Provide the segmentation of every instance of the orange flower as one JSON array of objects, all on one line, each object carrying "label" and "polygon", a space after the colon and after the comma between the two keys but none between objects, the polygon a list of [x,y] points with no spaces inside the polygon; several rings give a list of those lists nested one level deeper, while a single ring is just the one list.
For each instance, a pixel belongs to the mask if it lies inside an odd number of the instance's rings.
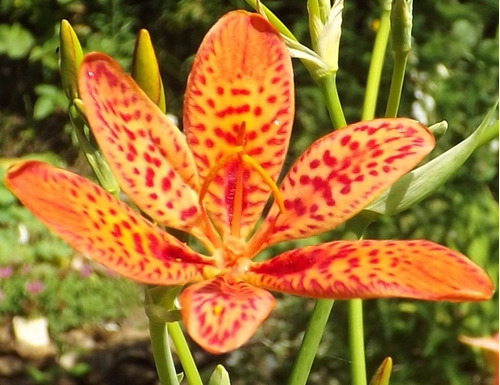
[{"label": "orange flower", "polygon": [[[337,241],[288,251],[262,263],[251,261],[261,250],[282,241],[307,237],[330,230],[358,213],[382,191],[415,166],[434,147],[434,139],[425,127],[409,119],[384,119],[354,124],[324,136],[312,144],[292,166],[278,188],[276,183],[285,160],[294,114],[294,93],[291,61],[284,43],[272,26],[259,15],[236,10],[226,15],[208,32],[196,56],[188,81],[183,113],[185,137],[166,117],[112,59],[98,52],[85,56],[79,74],[79,91],[92,132],[123,190],[137,207],[155,222],[149,221],[96,185],[72,173],[35,161],[28,161],[10,168],[5,183],[38,218],[76,249],[120,274],[139,282],[157,285],[189,285],[180,293],[181,315],[189,336],[211,353],[222,353],[237,348],[248,340],[274,307],[275,300],[268,290],[318,298],[349,298],[402,297],[432,300],[482,300],[490,297],[493,285],[486,274],[461,254],[427,241]],[[156,225],[181,230],[196,237],[204,247],[203,253],[195,251]],[[257,223],[271,194],[274,201],[262,224]]]},{"label": "orange flower", "polygon": [[459,340],[463,343],[471,346],[480,348],[484,353],[485,362],[489,368],[493,369],[493,376],[491,379],[491,385],[499,385],[499,378],[500,374],[499,367],[499,334],[498,332],[493,335],[488,337],[475,337],[459,336]]}]

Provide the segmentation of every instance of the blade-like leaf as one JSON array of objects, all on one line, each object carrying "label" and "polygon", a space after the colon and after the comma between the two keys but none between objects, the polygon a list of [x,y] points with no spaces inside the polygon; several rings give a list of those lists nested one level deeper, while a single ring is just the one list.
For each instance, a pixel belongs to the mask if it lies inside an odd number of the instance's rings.
[{"label": "blade-like leaf", "polygon": [[11,167],[5,177],[5,184],[36,217],[78,251],[125,277],[148,284],[175,285],[201,280],[205,269],[211,267],[212,260],[199,255],[169,234],[155,227],[124,204],[96,185],[77,175],[37,161],[27,161]]},{"label": "blade-like leaf", "polygon": [[309,297],[340,299],[396,297],[413,298],[427,300],[473,301],[489,299],[493,291],[493,285],[487,274],[464,256],[459,253],[429,241],[422,240],[402,241],[364,241],[339,241],[301,248],[283,253],[268,261],[253,264],[242,278],[247,282],[261,288]]},{"label": "blade-like leaf", "polygon": [[269,314],[275,303],[274,297],[267,291],[253,287],[228,275],[226,276],[219,276],[208,281],[195,284],[186,288],[180,295],[181,313],[184,324],[190,336],[204,349],[214,354],[221,354],[236,349],[252,337],[258,327]]},{"label": "blade-like leaf", "polygon": [[487,115],[478,128],[468,138],[431,161],[405,175],[384,192],[365,209],[367,210],[382,214],[393,215],[406,209],[428,196],[451,178],[470,156],[476,148],[498,136],[498,120],[492,122],[497,106],[497,102]]},{"label": "blade-like leaf", "polygon": [[356,214],[382,191],[415,166],[434,147],[434,138],[426,128],[415,121],[404,118],[397,119],[380,119],[357,123],[331,133],[314,142],[296,162],[284,179],[280,187],[284,201],[285,212],[281,212],[275,202],[263,224],[259,229],[252,240],[251,250],[280,241],[307,237],[330,230]]},{"label": "blade-like leaf", "polygon": [[216,225],[225,237],[229,232],[238,237],[245,237],[260,216],[271,190],[255,167],[243,162],[237,154],[245,154],[251,157],[274,182],[278,178],[286,155],[294,112],[294,97],[291,61],[283,41],[273,27],[259,15],[236,10],[224,16],[213,26],[204,39],[195,58],[188,82],[185,96],[183,118],[187,140],[194,154],[201,181],[207,189],[204,202]]},{"label": "blade-like leaf", "polygon": [[201,211],[195,191],[198,189],[195,166],[190,152],[180,131],[167,118],[129,76],[123,73],[115,61],[104,54],[92,53],[85,57],[80,69],[79,78],[79,90],[89,124],[103,154],[110,166],[122,189],[138,207],[157,221],[167,226],[188,231],[198,219]]}]

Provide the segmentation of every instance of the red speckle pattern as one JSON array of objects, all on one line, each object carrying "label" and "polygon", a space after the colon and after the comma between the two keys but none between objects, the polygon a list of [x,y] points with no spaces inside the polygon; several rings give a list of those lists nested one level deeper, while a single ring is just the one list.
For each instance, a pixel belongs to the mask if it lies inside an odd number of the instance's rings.
[{"label": "red speckle pattern", "polygon": [[237,280],[229,276],[219,276],[208,281],[191,286],[183,290],[179,298],[181,306],[181,314],[186,328],[189,334],[198,344],[211,353],[220,354],[237,348],[247,341],[255,332],[257,328],[268,315],[275,305],[275,299],[269,292],[249,285],[241,280]]},{"label": "red speckle pattern", "polygon": [[181,285],[189,282],[198,281],[203,278],[203,268],[213,264],[213,260],[199,255],[172,236],[151,224],[127,206],[94,184],[75,174],[35,161],[27,161],[9,169],[6,181],[7,185],[23,203],[30,210],[45,224],[77,250],[124,276],[143,283],[162,285]]},{"label": "red speckle pattern", "polygon": [[[84,104],[87,118],[101,150],[110,166],[122,189],[138,207],[160,223],[170,227],[188,231],[198,218],[201,211],[196,198],[196,190],[199,189],[194,160],[182,134],[138,87],[129,76],[123,73],[117,63],[102,53],[93,53],[86,56],[81,66],[79,74],[79,92]],[[165,187],[175,185],[175,190]],[[180,213],[191,212],[189,216]]]},{"label": "red speckle pattern", "polygon": [[290,60],[283,42],[262,16],[237,10],[222,18],[206,37],[195,60],[189,80],[184,115],[187,141],[114,61],[103,54],[94,53],[85,57],[79,75],[80,92],[92,130],[105,156],[123,189],[140,208],[155,220],[196,235],[215,258],[205,257],[150,222],[96,185],[76,175],[36,161],[26,161],[12,167],[6,173],[5,184],[34,215],[77,250],[124,276],[143,283],[159,285],[192,285],[185,288],[179,298],[182,318],[190,336],[210,353],[223,353],[235,349],[247,341],[271,311],[276,301],[266,289],[309,297],[340,298],[406,297],[433,300],[483,300],[492,296],[493,284],[485,273],[462,255],[428,241],[337,241],[285,252],[265,262],[253,263],[250,259],[266,246],[284,240],[309,236],[328,230],[356,214],[380,192],[417,164],[433,148],[433,138],[424,127],[408,119],[383,119],[355,124],[321,138],[310,147],[291,168],[280,186],[284,207],[272,206],[267,217],[247,244],[246,237],[257,221],[270,192],[269,175],[274,181],[278,176],[287,150],[293,113],[293,86]]},{"label": "red speckle pattern", "polygon": [[[459,253],[442,246],[426,240],[403,241],[385,241],[363,240],[354,242],[348,241],[336,241],[289,251],[264,262],[253,264],[243,278],[250,284],[269,290],[317,298],[334,298],[339,299],[397,297],[431,300],[483,300],[489,298],[493,290],[493,284],[487,275],[466,257]],[[463,283],[467,276],[467,285]]]},{"label": "red speckle pattern", "polygon": [[[184,102],[184,127],[188,143],[193,151],[200,178],[202,183],[211,170],[230,154],[234,152],[235,146],[244,145],[246,153],[254,158],[275,181],[278,177],[286,155],[294,112],[294,97],[291,61],[285,45],[275,30],[257,14],[238,11],[221,18],[205,37],[196,56],[188,81]],[[218,174],[224,180],[219,183],[211,183],[204,201],[211,218],[224,236],[230,230],[232,218],[238,218],[241,237],[245,237],[258,219],[270,194],[270,189],[254,169],[241,165],[249,173],[247,177],[236,184],[231,181],[233,165],[226,165]],[[245,204],[242,211],[233,216],[235,208],[230,206],[234,200],[234,195],[243,192]],[[245,125],[245,134],[239,144],[238,135],[241,125]],[[214,72],[204,77],[210,67]],[[233,191],[227,189],[232,185]]]},{"label": "red speckle pattern", "polygon": [[265,221],[254,236],[254,242],[261,243],[266,236],[263,247],[284,240],[307,237],[327,231],[346,221],[360,211],[382,191],[415,166],[434,147],[434,139],[425,127],[413,120],[403,118],[397,119],[381,119],[353,124],[320,138],[307,149],[291,168],[280,187],[285,203],[285,212],[281,213],[275,203]]}]

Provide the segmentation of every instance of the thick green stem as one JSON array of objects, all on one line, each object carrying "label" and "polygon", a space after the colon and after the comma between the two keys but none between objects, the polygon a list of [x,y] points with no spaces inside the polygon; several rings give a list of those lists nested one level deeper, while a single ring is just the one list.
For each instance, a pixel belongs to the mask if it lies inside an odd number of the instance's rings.
[{"label": "thick green stem", "polygon": [[380,81],[390,30],[390,6],[383,6],[378,30],[372,54],[365,95],[362,113],[362,120],[366,120],[371,119],[375,116],[376,104],[378,96]]},{"label": "thick green stem", "polygon": [[346,121],[341,104],[338,93],[336,85],[335,74],[331,74],[317,78],[317,81],[322,91],[326,105],[330,115],[330,117],[335,128],[340,128],[346,126]]},{"label": "thick green stem", "polygon": [[348,318],[349,322],[349,340],[351,352],[351,385],[367,385],[366,374],[365,354],[364,343],[363,312],[361,299],[353,299],[348,302],[348,308],[349,314]]},{"label": "thick green stem", "polygon": [[167,328],[165,323],[157,323],[150,320],[149,325],[150,337],[153,354],[159,378],[161,385],[179,385],[179,383],[172,355],[169,344]]},{"label": "thick green stem", "polygon": [[306,331],[290,376],[288,380],[288,385],[305,385],[307,380],[320,342],[334,302],[333,300],[317,300],[311,317],[307,326]]},{"label": "thick green stem", "polygon": [[396,117],[398,112],[402,90],[408,55],[408,52],[394,52],[394,64],[389,95],[386,110],[385,117]]},{"label": "thick green stem", "polygon": [[189,385],[201,385],[203,384],[198,370],[190,350],[179,323],[177,322],[172,322],[167,324],[170,335],[180,361],[187,381]]}]

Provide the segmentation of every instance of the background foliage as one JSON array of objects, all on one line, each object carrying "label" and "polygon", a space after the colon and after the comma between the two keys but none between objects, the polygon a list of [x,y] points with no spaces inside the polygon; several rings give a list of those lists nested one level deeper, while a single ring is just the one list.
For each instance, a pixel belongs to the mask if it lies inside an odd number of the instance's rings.
[{"label": "background foliage", "polygon": [[[164,80],[169,112],[180,117],[183,91],[192,58],[203,36],[213,22],[226,11],[247,6],[242,0],[196,0],[164,1],[98,0],[91,2],[72,0],[3,0],[0,4],[0,136],[0,166],[5,166],[10,158],[43,153],[56,163],[87,175],[91,175],[76,145],[66,114],[67,102],[61,89],[58,71],[58,26],[62,18],[68,19],[74,27],[86,51],[99,50],[110,54],[128,68],[136,34],[139,28],[149,29],[156,48]],[[479,123],[498,95],[498,2],[494,0],[417,0],[414,5],[414,38],[399,115],[411,116],[429,124],[446,119],[451,129],[439,141],[434,156],[465,138]],[[125,314],[126,305],[120,298],[138,297],[136,289],[98,271],[87,281],[67,267],[74,253],[45,230],[19,206],[6,190],[0,187],[0,268],[11,267],[15,273],[8,278],[1,278],[0,318],[19,313],[41,312],[48,315],[54,331]],[[425,303],[399,300],[367,301],[365,307],[368,370],[371,374],[386,355],[394,357],[395,367],[392,384],[483,384],[486,379],[479,355],[457,341],[459,334],[478,336],[498,331],[498,294],[491,302],[476,304]],[[455,178],[435,194],[412,209],[396,217],[381,219],[369,229],[367,236],[375,238],[427,238],[459,250],[485,268],[493,279],[498,283],[498,140],[478,150]],[[224,358],[234,384],[253,384],[284,383],[314,301],[288,297],[281,298],[277,309],[249,345]],[[378,1],[350,0],[345,5],[338,86],[348,121],[353,122],[359,119],[379,7]],[[342,302],[337,301],[310,379],[311,384],[348,384],[349,367],[346,331],[346,310]],[[321,95],[299,62],[295,62],[297,105],[291,160],[313,140],[331,129],[326,109],[322,105]],[[266,2],[302,42],[308,42],[306,1],[275,0]],[[391,57],[388,49],[377,113],[382,116],[390,82]],[[23,287],[30,278],[44,280],[46,292],[33,301]],[[24,226],[30,234],[29,242],[19,243],[19,226]],[[32,267],[23,279],[22,268],[28,265]],[[53,286],[60,277],[69,280],[65,287],[64,280]]]}]

